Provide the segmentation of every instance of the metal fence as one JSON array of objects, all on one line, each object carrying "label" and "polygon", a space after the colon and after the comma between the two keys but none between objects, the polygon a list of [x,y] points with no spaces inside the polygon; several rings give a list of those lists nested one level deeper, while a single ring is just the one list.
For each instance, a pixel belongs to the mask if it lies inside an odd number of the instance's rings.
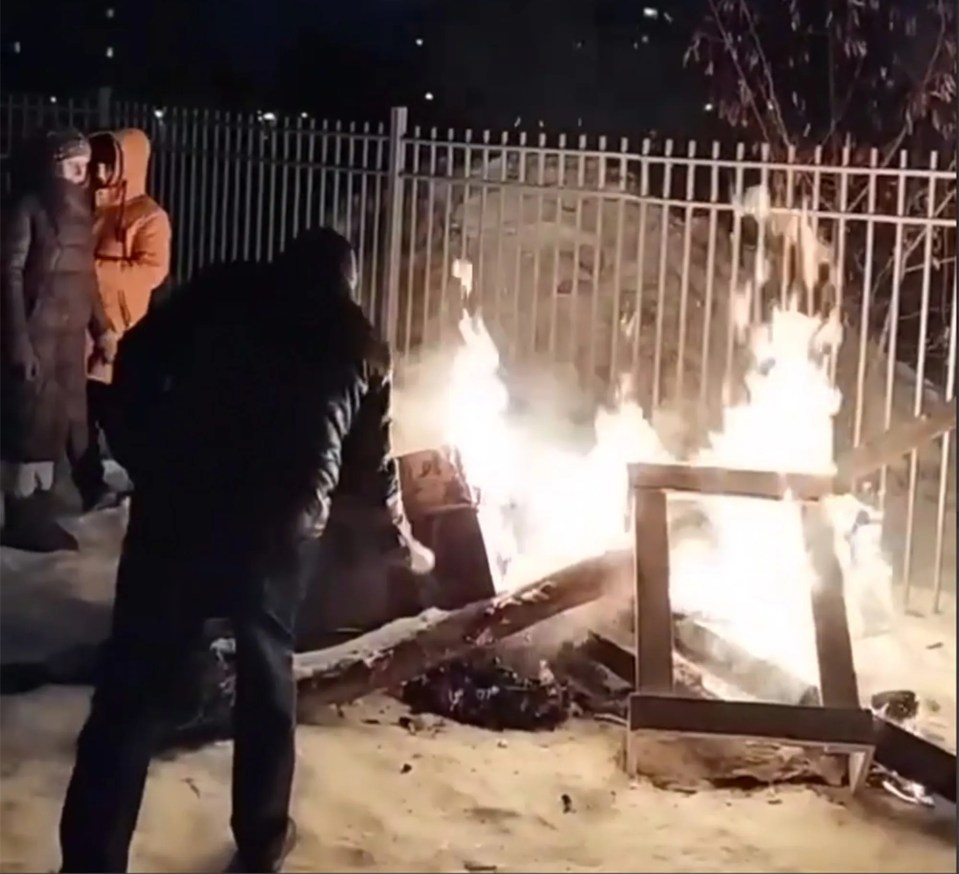
[{"label": "metal fence", "polygon": [[[3,95],[3,153],[30,128],[66,122],[83,128],[139,126],[153,139],[150,189],[171,213],[175,231],[175,276],[182,280],[212,261],[269,258],[302,228],[329,223],[349,235],[360,255],[362,300],[404,358],[444,340],[463,309],[462,293],[450,272],[452,259],[465,256],[475,264],[474,295],[504,356],[515,368],[549,372],[567,388],[601,400],[623,372],[631,374],[639,402],[653,414],[678,408],[707,424],[726,400],[728,377],[736,371],[735,319],[745,289],[753,316],[792,292],[798,275],[817,277],[800,285],[804,306],[824,311],[840,304],[846,336],[833,371],[844,396],[837,437],[839,445],[854,445],[919,413],[931,399],[954,398],[956,353],[956,176],[951,157],[851,152],[772,155],[767,147],[555,137],[518,131],[456,132],[408,128],[405,109],[394,110],[388,123],[342,124],[295,117],[156,107],[104,99],[76,105]],[[908,599],[921,588],[939,608],[945,581],[955,579],[955,445],[952,433],[884,470],[876,486]],[[787,247],[806,215],[816,236]]]}]

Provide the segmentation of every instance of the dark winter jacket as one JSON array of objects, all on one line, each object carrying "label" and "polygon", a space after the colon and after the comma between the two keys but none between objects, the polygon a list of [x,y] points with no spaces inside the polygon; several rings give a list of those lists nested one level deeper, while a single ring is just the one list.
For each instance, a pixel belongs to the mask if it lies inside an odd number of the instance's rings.
[{"label": "dark winter jacket", "polygon": [[274,265],[240,264],[210,269],[151,312],[124,336],[116,361],[113,384],[122,425],[112,446],[119,462],[129,470],[135,485],[134,501],[156,509],[150,531],[170,548],[215,554],[224,548],[248,562],[268,561],[293,554],[302,539],[321,535],[338,485],[399,514],[399,478],[389,445],[390,362],[388,352],[357,304],[328,286],[322,268],[290,270],[281,257]]},{"label": "dark winter jacket", "polygon": [[[69,424],[86,420],[86,332],[97,338],[108,328],[97,291],[93,249],[92,208],[87,190],[54,175],[57,139],[50,137],[33,144],[34,149],[49,149],[34,176],[18,182],[18,193],[4,212],[0,254],[0,352],[3,400],[2,455],[6,461],[54,461],[64,450]],[[29,344],[39,364],[39,376],[29,384],[13,372],[13,363],[22,344]]]}]

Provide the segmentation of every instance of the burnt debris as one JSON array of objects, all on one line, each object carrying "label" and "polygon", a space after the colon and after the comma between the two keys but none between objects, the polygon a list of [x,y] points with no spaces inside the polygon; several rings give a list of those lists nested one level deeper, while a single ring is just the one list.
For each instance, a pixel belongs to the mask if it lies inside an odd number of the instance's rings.
[{"label": "burnt debris", "polygon": [[457,660],[438,667],[403,685],[400,699],[415,712],[426,712],[445,717],[461,723],[491,730],[551,730],[563,723],[571,715],[572,695],[548,670],[536,678],[520,675],[495,655],[467,660]]}]

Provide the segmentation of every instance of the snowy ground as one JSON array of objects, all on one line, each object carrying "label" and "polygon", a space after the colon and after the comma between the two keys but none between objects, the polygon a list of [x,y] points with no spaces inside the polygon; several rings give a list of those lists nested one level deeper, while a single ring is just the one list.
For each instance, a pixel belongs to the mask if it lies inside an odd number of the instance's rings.
[{"label": "snowy ground", "polygon": [[[293,871],[897,871],[922,872],[955,871],[954,820],[909,810],[893,815],[881,808],[844,804],[800,788],[746,794],[711,791],[691,794],[660,791],[643,782],[631,784],[614,762],[621,732],[608,726],[577,722],[552,734],[496,734],[444,723],[414,734],[396,725],[398,707],[382,699],[370,699],[329,718],[327,725],[301,728],[295,806],[302,841],[286,867]],[[0,866],[5,871],[45,871],[57,865],[56,822],[75,735],[88,699],[83,691],[48,689],[6,702],[2,718],[3,788]],[[228,817],[229,745],[224,744],[154,766],[134,847],[133,869],[144,871],[220,871],[229,849]]]},{"label": "snowy ground", "polygon": [[[396,726],[397,704],[372,698],[300,731],[296,810],[303,841],[289,863],[290,870],[555,871],[956,871],[955,810],[924,812],[874,798],[852,804],[805,789],[781,789],[747,794],[713,791],[686,794],[628,781],[615,762],[623,739],[620,729],[577,721],[554,733],[498,735],[451,724],[413,734]],[[75,523],[83,545],[80,555],[43,558],[3,551],[0,624],[3,662],[40,658],[73,643],[98,641],[106,627],[116,553],[125,522],[123,509]],[[0,712],[2,783],[0,870],[51,871],[57,863],[56,821],[72,757],[72,744],[87,707],[86,689],[47,688],[28,695],[4,698]],[[228,846],[229,744],[155,764],[134,852],[134,870],[214,871],[223,863]],[[955,619],[947,617],[903,617],[894,636],[875,640],[857,653],[864,692],[897,687],[915,688],[923,702],[923,730],[955,749]],[[562,795],[568,795],[573,809],[564,814]]]}]

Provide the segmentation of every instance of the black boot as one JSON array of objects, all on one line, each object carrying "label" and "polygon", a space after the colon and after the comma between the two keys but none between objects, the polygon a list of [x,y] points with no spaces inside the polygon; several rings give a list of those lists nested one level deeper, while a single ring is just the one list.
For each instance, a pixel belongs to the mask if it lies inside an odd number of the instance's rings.
[{"label": "black boot", "polygon": [[28,497],[24,498],[8,495],[4,497],[4,523],[0,538],[0,544],[11,548],[34,553],[51,553],[61,551],[77,551],[79,547],[77,539],[55,521],[48,493],[36,492]]},{"label": "black boot", "polygon": [[225,874],[239,874],[243,872],[262,874],[274,874],[281,871],[286,860],[297,844],[298,834],[295,821],[290,817],[282,845],[275,856],[269,859],[249,860],[243,859],[238,853],[233,856],[225,870]]},{"label": "black boot", "polygon": [[80,490],[82,505],[82,510],[84,514],[95,512],[106,509],[112,509],[118,507],[126,496],[124,493],[114,490],[104,481],[101,481],[95,486]]}]

